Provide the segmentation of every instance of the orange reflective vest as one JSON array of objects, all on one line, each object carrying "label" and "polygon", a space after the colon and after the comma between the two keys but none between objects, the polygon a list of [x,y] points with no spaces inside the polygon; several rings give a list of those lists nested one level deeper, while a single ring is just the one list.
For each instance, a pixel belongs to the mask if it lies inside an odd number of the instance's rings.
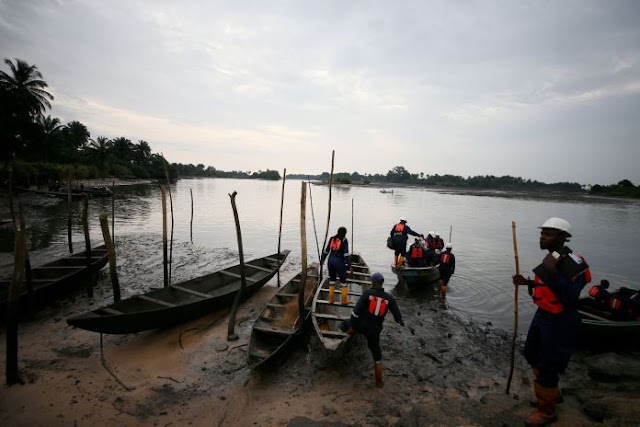
[{"label": "orange reflective vest", "polygon": [[440,257],[440,263],[443,264],[449,264],[451,260],[451,258],[450,254],[446,253],[442,253]]},{"label": "orange reflective vest", "polygon": [[372,315],[379,317],[384,317],[386,313],[389,301],[381,297],[377,296],[369,295],[369,301],[368,312]]},{"label": "orange reflective vest", "polygon": [[601,292],[601,287],[598,285],[596,285],[591,288],[588,293],[590,297],[597,299]]},{"label": "orange reflective vest", "polygon": [[[545,285],[541,278],[536,274],[534,278],[534,282],[537,286],[534,287],[532,296],[534,303],[547,312],[554,314],[558,314],[564,311],[564,306],[558,299],[554,292],[549,287]],[[585,277],[585,284],[588,284],[591,280],[591,275],[588,267],[573,277],[570,278],[573,282],[580,274],[584,273]],[[579,255],[571,253],[568,256],[572,258],[577,263],[576,259],[579,259],[582,263],[586,263],[583,257]],[[562,269],[562,264],[559,264],[558,268]],[[562,274],[564,272],[558,271]]]},{"label": "orange reflective vest", "polygon": [[329,244],[330,251],[335,252],[339,251],[342,247],[342,241],[343,240],[338,237],[332,237]]},{"label": "orange reflective vest", "polygon": [[405,228],[405,224],[401,223],[398,224],[397,223],[394,229],[394,233],[397,234],[401,234],[403,233]]},{"label": "orange reflective vest", "polygon": [[411,252],[410,257],[413,258],[419,259],[423,258],[423,251],[422,247],[418,246],[413,246]]}]

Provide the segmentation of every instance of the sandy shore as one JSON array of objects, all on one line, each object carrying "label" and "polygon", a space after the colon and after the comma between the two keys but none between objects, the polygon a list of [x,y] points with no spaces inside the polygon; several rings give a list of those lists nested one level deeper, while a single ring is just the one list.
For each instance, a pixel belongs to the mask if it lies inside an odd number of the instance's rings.
[{"label": "sandy shore", "polygon": [[[241,306],[235,325],[239,340],[227,342],[228,312],[218,312],[169,329],[128,335],[104,335],[101,346],[100,335],[67,326],[65,318],[111,299],[109,279],[104,271],[93,301],[82,294],[57,302],[20,326],[20,371],[26,384],[0,387],[0,424],[4,426],[466,426],[519,426],[531,410],[527,401],[532,397],[530,369],[517,353],[510,394],[505,393],[510,360],[510,333],[471,321],[447,308],[443,301],[396,290],[407,327],[401,327],[388,318],[382,337],[386,386],[375,389],[371,357],[363,339],[357,336],[341,360],[326,360],[313,333],[304,335],[267,368],[252,372],[246,365],[246,352],[252,323],[262,306],[277,289],[271,282]],[[640,400],[640,369],[637,354],[611,356],[628,358],[617,378],[593,380],[593,358],[603,357],[582,351],[576,355],[561,383],[566,402],[558,408],[560,419],[556,426],[640,426],[640,413],[631,412]],[[118,261],[121,283],[161,283],[160,259],[156,237],[122,239]],[[175,263],[186,267],[176,271],[176,281],[235,262],[233,251],[206,251],[188,244],[175,246]],[[292,277],[301,260],[289,259],[283,267],[282,280]],[[4,354],[5,336],[2,332],[0,348]],[[613,362],[606,362],[608,371]]]}]

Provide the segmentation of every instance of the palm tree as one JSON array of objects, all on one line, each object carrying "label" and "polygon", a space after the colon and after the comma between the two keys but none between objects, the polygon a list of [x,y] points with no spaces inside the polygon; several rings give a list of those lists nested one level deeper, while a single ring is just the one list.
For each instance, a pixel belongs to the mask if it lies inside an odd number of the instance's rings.
[{"label": "palm tree", "polygon": [[77,121],[72,121],[67,124],[65,128],[65,133],[67,134],[68,142],[72,145],[78,150],[83,151],[87,148],[89,141],[90,133],[85,125]]},{"label": "palm tree", "polygon": [[30,65],[25,61],[16,58],[16,64],[13,64],[10,59],[5,59],[5,63],[11,68],[11,75],[5,72],[0,70],[0,86],[4,92],[14,104],[14,108],[27,112],[33,117],[40,115],[48,108],[50,109],[51,105],[49,101],[54,99],[53,95],[45,90],[48,86],[46,82],[42,79],[42,75],[35,65]]},{"label": "palm tree", "polygon": [[111,146],[111,142],[105,136],[100,136],[95,140],[91,140],[89,144],[89,149],[93,156],[96,160],[101,176],[104,177],[104,169],[107,157]]},{"label": "palm tree", "polygon": [[143,140],[139,140],[139,143],[134,145],[133,149],[135,154],[135,163],[138,165],[145,165],[149,163],[151,156],[151,148],[147,142]]},{"label": "palm tree", "polygon": [[112,140],[111,150],[117,157],[121,162],[130,164],[132,159],[133,143],[128,139],[124,137],[119,137]]}]

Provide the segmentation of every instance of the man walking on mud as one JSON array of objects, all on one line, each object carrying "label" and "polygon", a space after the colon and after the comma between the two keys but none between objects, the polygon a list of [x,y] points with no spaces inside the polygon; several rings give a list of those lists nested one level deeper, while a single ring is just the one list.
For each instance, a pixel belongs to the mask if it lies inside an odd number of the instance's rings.
[{"label": "man walking on mud", "polygon": [[533,369],[537,410],[525,420],[525,426],[545,426],[557,420],[555,406],[562,401],[559,386],[559,375],[566,369],[573,351],[573,346],[581,321],[577,308],[580,292],[591,279],[589,267],[583,258],[564,245],[572,235],[571,225],[566,220],[559,218],[549,218],[540,228],[540,249],[549,251],[540,265],[533,269],[535,275],[534,280],[525,279],[522,275],[515,275],[512,282],[516,285],[527,285],[534,302],[538,307],[530,326],[524,348],[524,356]]},{"label": "man walking on mud", "polygon": [[384,319],[388,311],[391,311],[395,321],[404,327],[401,313],[393,296],[384,291],[383,286],[384,278],[381,273],[376,272],[371,277],[372,288],[368,289],[362,294],[357,302],[350,319],[342,322],[339,329],[353,336],[357,332],[361,333],[366,337],[368,345],[374,360],[374,374],[377,387],[383,387],[382,372],[383,374],[382,355],[380,344],[380,334],[382,330]]}]

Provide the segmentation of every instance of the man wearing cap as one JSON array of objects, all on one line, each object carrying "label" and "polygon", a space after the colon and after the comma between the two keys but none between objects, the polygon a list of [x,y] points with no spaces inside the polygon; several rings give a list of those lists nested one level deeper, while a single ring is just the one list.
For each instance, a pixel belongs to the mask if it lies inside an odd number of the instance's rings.
[{"label": "man wearing cap", "polygon": [[401,217],[400,222],[391,229],[390,235],[392,239],[394,252],[394,263],[397,268],[402,268],[404,265],[404,261],[406,257],[406,246],[409,234],[418,237],[424,237],[423,235],[412,230],[406,223],[407,222],[405,217]]},{"label": "man wearing cap", "polygon": [[439,283],[439,290],[442,296],[446,295],[448,283],[451,277],[455,271],[455,256],[452,251],[452,244],[448,242],[445,246],[445,250],[440,254],[439,263],[439,272],[440,276]]},{"label": "man wearing cap", "polygon": [[372,288],[365,291],[358,300],[349,320],[343,321],[340,326],[341,330],[352,335],[357,332],[361,333],[366,337],[368,345],[374,360],[374,374],[377,387],[383,387],[382,374],[383,370],[381,349],[380,344],[380,334],[382,330],[384,319],[389,310],[392,314],[395,321],[404,327],[401,313],[394,297],[384,291],[383,286],[384,278],[381,273],[376,272],[371,277]]},{"label": "man wearing cap", "polygon": [[515,275],[512,282],[516,285],[527,285],[534,302],[538,307],[530,326],[524,348],[524,356],[533,369],[537,410],[524,421],[526,426],[545,426],[557,420],[555,406],[563,400],[558,386],[560,374],[566,369],[573,351],[573,344],[581,323],[577,308],[580,293],[584,286],[592,280],[586,260],[564,245],[572,235],[571,225],[565,219],[549,218],[540,228],[540,249],[548,251],[541,264],[534,269],[534,280],[529,280],[520,275]]}]

